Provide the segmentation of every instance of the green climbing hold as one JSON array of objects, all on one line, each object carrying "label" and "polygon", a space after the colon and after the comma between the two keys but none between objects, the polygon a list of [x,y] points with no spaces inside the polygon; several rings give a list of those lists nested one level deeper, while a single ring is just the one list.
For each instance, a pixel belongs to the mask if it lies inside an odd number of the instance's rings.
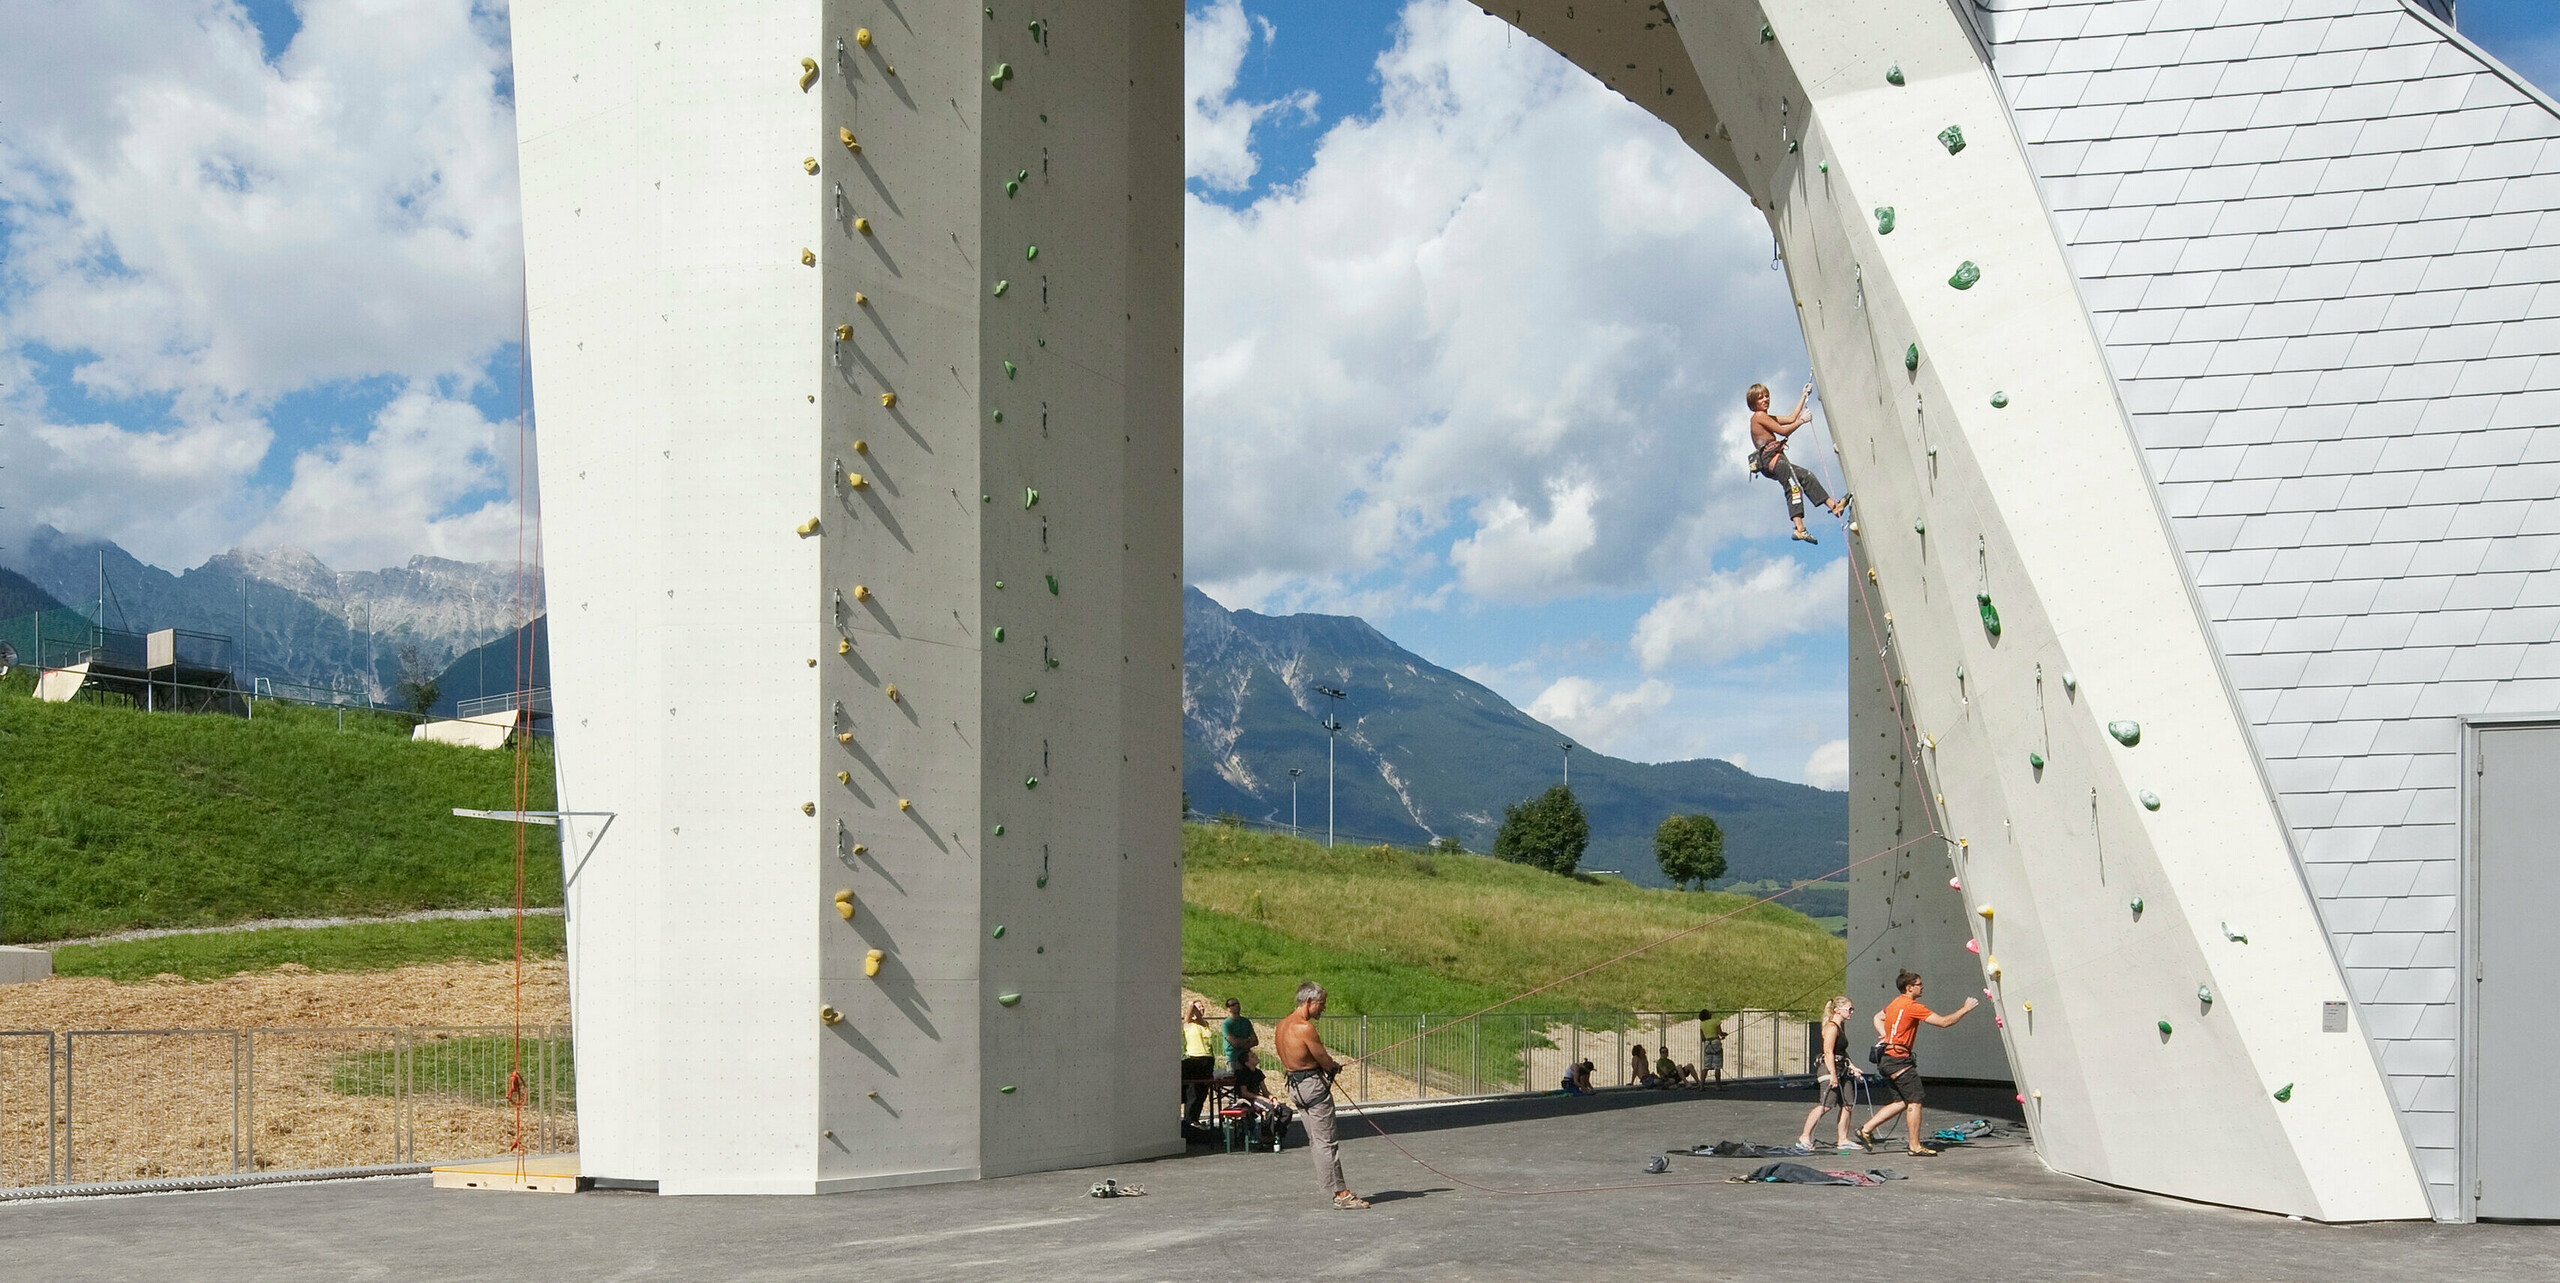
[{"label": "green climbing hold", "polygon": [[1965,149],[1966,143],[1961,127],[1957,125],[1950,125],[1936,136],[1951,155],[1958,153]]},{"label": "green climbing hold", "polygon": [[1900,67],[1896,64],[1889,67],[1885,75],[1887,83],[1897,86],[1903,86],[1906,82],[1905,75]]},{"label": "green climbing hold", "polygon": [[2107,729],[2108,733],[2125,747],[2132,747],[2139,744],[2141,737],[2141,728],[2138,722],[2129,720],[2120,720],[2108,722]]},{"label": "green climbing hold", "polygon": [[1005,826],[1000,823],[993,826],[992,833],[996,836],[1002,836],[1005,832]]},{"label": "green climbing hold", "polygon": [[1021,185],[1018,180],[1008,180],[1005,185],[1005,189],[1009,198],[1017,194]]},{"label": "green climbing hold", "polygon": [[1005,581],[1000,579],[994,581],[994,587],[999,590],[1005,589]]},{"label": "green climbing hold", "polygon": [[1002,364],[1008,380],[1016,377],[1017,370],[1015,364],[1009,360],[1005,360]]},{"label": "green climbing hold", "polygon": [[1052,595],[1059,595],[1060,588],[1058,577],[1052,573],[1045,576],[1048,589]]},{"label": "green climbing hold", "polygon": [[999,643],[1003,642],[1005,630],[1003,626],[995,626],[992,631],[993,640]]},{"label": "green climbing hold", "polygon": [[1819,173],[1828,174],[1828,167],[1827,162],[1818,162],[1817,168]]},{"label": "green climbing hold", "polygon": [[1924,518],[1915,518],[1913,525],[1914,533],[1925,535],[1927,529]]},{"label": "green climbing hold", "polygon": [[1018,170],[1016,177],[1017,181],[1027,181],[1028,175],[1027,169]]},{"label": "green climbing hold", "polygon": [[2130,902],[2131,913],[2137,918],[2143,913],[2145,906],[2144,899],[2137,897]]},{"label": "green climbing hold", "polygon": [[1773,29],[1770,25],[1764,23],[1760,31],[1759,38],[1760,43],[1768,43],[1774,41],[1775,37]]},{"label": "green climbing hold", "polygon": [[990,85],[1000,90],[1004,82],[1012,77],[1013,73],[1009,63],[999,63],[996,69],[989,77]]},{"label": "green climbing hold", "polygon": [[2214,996],[2208,985],[2199,984],[2197,992],[2197,996],[2200,1003],[2208,1007],[2214,1002]]},{"label": "green climbing hold", "polygon": [[1792,139],[1788,139],[1786,151],[1790,154],[1794,154],[1798,152],[1800,148],[1800,144],[1798,140]]},{"label": "green climbing hold", "polygon": [[993,288],[992,292],[994,296],[1000,297],[1005,293],[1009,286],[1009,280],[1004,280],[1000,279]]},{"label": "green climbing hold", "polygon": [[1029,245],[1026,250],[1026,260],[1036,260],[1040,249],[1035,245]]},{"label": "green climbing hold", "polygon": [[1896,223],[1896,215],[1894,206],[1876,207],[1873,211],[1879,235],[1889,234],[1894,230]]},{"label": "green climbing hold", "polygon": [[2009,404],[2009,399],[2004,391],[1995,391],[1990,400],[1990,404],[1997,409],[2005,409]]},{"label": "green climbing hold", "polygon": [[1048,883],[1049,879],[1047,874],[1043,873],[1035,879],[1035,887],[1044,889]]},{"label": "green climbing hold", "polygon": [[1035,343],[1037,346],[1044,347],[1047,345],[1044,337],[1035,337]]},{"label": "green climbing hold", "polygon": [[2293,1094],[2294,1084],[2289,1083],[2273,1093],[2273,1098],[2279,1102],[2289,1102]]},{"label": "green climbing hold", "polygon": [[1978,608],[1984,629],[1989,636],[1996,638],[2001,635],[2002,627],[1998,613],[1988,593],[1977,593]]},{"label": "green climbing hold", "polygon": [[1018,1005],[1022,997],[1021,993],[1008,993],[999,995],[997,999],[1000,1006],[1010,1008]]},{"label": "green climbing hold", "polygon": [[1920,354],[1917,346],[1914,342],[1907,347],[1904,364],[1907,371],[1916,371],[1920,362]]},{"label": "green climbing hold", "polygon": [[2029,757],[2031,769],[2038,771],[2044,770],[2047,760],[2039,753],[2030,752]]},{"label": "green climbing hold", "polygon": [[2161,800],[2157,794],[2145,788],[2138,793],[2138,801],[2148,811],[2158,811],[2162,805]]},{"label": "green climbing hold", "polygon": [[1038,695],[1036,689],[1028,692],[1023,696],[1022,700],[1025,704],[1036,702]]},{"label": "green climbing hold", "polygon": [[1948,283],[1957,290],[1968,290],[1980,280],[1981,272],[1977,265],[1969,260],[1962,262],[1950,277]]},{"label": "green climbing hold", "polygon": [[2165,1020],[2157,1021],[2157,1028],[2159,1033],[2165,1038],[2173,1034],[2173,1029],[2171,1023]]},{"label": "green climbing hold", "polygon": [[1039,782],[1037,777],[1026,777],[1025,786],[1028,789],[1037,789]]},{"label": "green climbing hold", "polygon": [[992,421],[999,423],[1004,422],[1004,413],[1000,410],[996,410],[992,412]]},{"label": "green climbing hold", "polygon": [[1008,1084],[1004,1085],[999,1088],[1000,1093],[1005,1094],[1014,1094],[1017,1090],[1016,1086]]},{"label": "green climbing hold", "polygon": [[[991,494],[982,493],[982,503],[992,503],[992,498]],[[997,586],[1001,587],[1000,582]]]},{"label": "green climbing hold", "polygon": [[1039,493],[1036,489],[1026,488],[1025,492],[1024,505],[1026,510],[1035,506],[1039,500]]},{"label": "green climbing hold", "polygon": [[992,937],[1002,939],[1006,933],[1006,926],[999,924],[993,928]]},{"label": "green climbing hold", "polygon": [[1028,24],[1028,29],[1035,42],[1044,42],[1044,27],[1041,20],[1035,19]]}]

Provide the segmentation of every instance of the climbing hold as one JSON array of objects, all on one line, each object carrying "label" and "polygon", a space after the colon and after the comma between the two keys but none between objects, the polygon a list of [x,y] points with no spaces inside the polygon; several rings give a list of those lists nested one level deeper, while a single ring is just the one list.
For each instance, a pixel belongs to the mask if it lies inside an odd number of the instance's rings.
[{"label": "climbing hold", "polygon": [[893,391],[884,391],[879,396],[880,404],[885,408],[894,408],[897,403],[897,394]]},{"label": "climbing hold", "polygon": [[993,928],[992,937],[1000,939],[1006,934],[1006,926],[999,924]]},{"label": "climbing hold", "polygon": [[1968,290],[1980,280],[1981,272],[1977,265],[1968,259],[1961,263],[1959,267],[1949,278],[1949,285],[1958,290]]},{"label": "climbing hold", "polygon": [[2200,1003],[2208,1007],[2214,1002],[2214,996],[2208,985],[2200,984],[2197,990],[2197,996]]},{"label": "climbing hold", "polygon": [[846,481],[848,488],[856,490],[868,489],[870,484],[864,474],[854,473],[848,473]]},{"label": "climbing hold", "polygon": [[850,744],[855,736],[849,731],[844,732],[839,732],[836,737],[840,744]]},{"label": "climbing hold", "polygon": [[1018,170],[1016,177],[1016,181],[1027,181],[1028,175],[1028,169]]},{"label": "climbing hold", "polygon": [[814,816],[816,809],[815,805],[812,801],[811,803],[805,803],[801,809],[805,816]]},{"label": "climbing hold", "polygon": [[1828,170],[1827,162],[1818,162],[1817,168],[1820,173],[1827,174]]},{"label": "climbing hold", "polygon": [[857,233],[867,236],[872,234],[872,229],[866,217],[857,217],[854,221],[854,227]]},{"label": "climbing hold", "polygon": [[837,649],[838,655],[845,655],[850,653],[851,649],[851,645],[849,637],[840,637]]},{"label": "climbing hold", "polygon": [[1860,533],[1860,526],[1858,522],[1853,520],[1847,524],[1847,529],[1850,534],[1855,535]]},{"label": "climbing hold", "polygon": [[867,27],[858,29],[855,35],[855,43],[862,48],[869,48],[872,42],[871,34]]},{"label": "climbing hold", "polygon": [[1794,155],[1799,149],[1799,140],[1789,139],[1787,143],[1787,152]]},{"label": "climbing hold", "polygon": [[818,1015],[823,1025],[832,1026],[841,1022],[844,1018],[841,1012],[831,1006],[822,1005]]},{"label": "climbing hold", "polygon": [[1028,30],[1036,42],[1044,42],[1044,27],[1042,21],[1035,19],[1028,24]]},{"label": "climbing hold", "polygon": [[1001,1094],[1014,1094],[1017,1090],[1016,1086],[1008,1084],[1000,1087],[999,1090]]},{"label": "climbing hold", "polygon": [[1008,180],[1005,185],[1006,194],[1010,197],[1014,196],[1018,192],[1020,185],[1019,180]]},{"label": "climbing hold", "polygon": [[841,918],[848,921],[853,919],[856,912],[854,894],[850,889],[840,889],[835,893],[834,900]]},{"label": "climbing hold", "polygon": [[993,288],[992,292],[993,296],[999,297],[1003,295],[1009,286],[1009,280],[1000,279]]},{"label": "climbing hold", "polygon": [[1016,378],[1017,368],[1011,360],[1002,361],[1003,368],[1008,379]]},{"label": "climbing hold", "polygon": [[1978,955],[1980,951],[1979,941],[1970,939],[1966,942],[1966,946],[1967,951]]},{"label": "climbing hold", "polygon": [[2009,403],[2009,399],[2004,391],[1995,391],[1990,398],[1991,405],[1997,409],[2005,409]]},{"label": "climbing hold", "polygon": [[896,685],[892,684],[885,687],[884,693],[891,701],[895,702],[900,699],[900,693],[899,689]]},{"label": "climbing hold", "polygon": [[866,585],[857,584],[854,589],[852,595],[856,601],[867,601],[871,598],[872,594]]},{"label": "climbing hold", "polygon": [[2159,1020],[2156,1025],[2160,1035],[2165,1039],[2173,1033],[2172,1025],[2166,1020]]},{"label": "climbing hold", "polygon": [[999,823],[993,826],[992,833],[996,836],[1002,836],[1005,831],[1005,825]]},{"label": "climbing hold", "polygon": [[1977,915],[1986,920],[1992,919],[1995,915],[1995,910],[1993,906],[1986,904],[1976,910]]},{"label": "climbing hold", "polygon": [[840,341],[850,340],[852,336],[852,327],[848,324],[840,324],[834,327],[834,336]]},{"label": "climbing hold", "polygon": [[2273,1093],[2273,1098],[2279,1102],[2289,1102],[2293,1095],[2294,1084],[2289,1083]]},{"label": "climbing hold", "polygon": [[1877,572],[1874,568],[1870,567],[1866,573],[1871,583],[1879,582]]},{"label": "climbing hold", "polygon": [[853,300],[856,306],[868,306],[869,301],[865,293],[858,291],[853,295]]},{"label": "climbing hold", "polygon": [[1773,28],[1765,23],[1761,29],[1759,38],[1761,43],[1768,43],[1775,40]]},{"label": "climbing hold", "polygon": [[2144,912],[2145,902],[2141,897],[2135,897],[2130,903],[2131,912],[2137,919]]},{"label": "climbing hold", "polygon": [[993,585],[996,589],[1001,590],[1005,588],[1005,582],[1002,580],[996,580]]},{"label": "climbing hold", "polygon": [[866,977],[876,977],[879,973],[884,956],[883,950],[871,949],[866,952],[864,970]]},{"label": "climbing hold", "polygon": [[801,261],[804,266],[814,266],[816,262],[816,257],[812,249],[804,247],[801,252]]},{"label": "climbing hold", "polygon": [[1920,358],[1916,343],[1908,345],[1905,356],[1905,366],[1907,371],[1916,371]]},{"label": "climbing hold", "polygon": [[1024,506],[1027,511],[1038,503],[1039,496],[1038,489],[1026,488],[1025,493]]},{"label": "climbing hold", "polygon": [[1895,229],[1896,217],[1894,206],[1875,207],[1873,212],[1879,235],[1889,234]]},{"label": "climbing hold", "polygon": [[1996,638],[2001,635],[2002,627],[1998,613],[1988,593],[1977,593],[1978,609],[1985,631],[1991,637]]},{"label": "climbing hold", "polygon": [[859,843],[854,843],[850,849],[851,854],[858,856],[866,854],[868,849],[867,844]]},{"label": "climbing hold", "polygon": [[1905,75],[1900,67],[1896,64],[1889,67],[1885,75],[1887,83],[1897,86],[1903,86],[1906,82]]},{"label": "climbing hold", "polygon": [[2240,943],[2244,944],[2248,943],[2248,938],[2245,934],[2233,932],[2226,923],[2221,923],[2221,930],[2228,942]]},{"label": "climbing hold", "polygon": [[815,535],[819,530],[819,519],[814,517],[796,526],[796,533],[803,537]]},{"label": "climbing hold", "polygon": [[1995,1027],[2005,1028],[2005,1018],[1995,1013],[1994,1017]]},{"label": "climbing hold", "polygon": [[1036,260],[1039,250],[1038,245],[1029,245],[1026,250],[1026,260]]},{"label": "climbing hold", "polygon": [[2032,1002],[2021,1002],[2022,1010],[2031,1014],[2033,1009]]},{"label": "climbing hold", "polygon": [[2044,770],[2047,761],[2040,753],[2030,752],[2029,757],[2031,769],[2038,771]]},{"label": "climbing hold", "polygon": [[802,166],[805,172],[812,175],[818,174],[820,167],[819,163],[815,157],[805,157]]},{"label": "climbing hold", "polygon": [[849,785],[851,777],[849,771],[840,771],[836,772],[836,777],[840,785]]},{"label": "climbing hold", "polygon": [[1985,972],[1990,979],[1997,980],[2001,978],[2001,968],[1995,956],[1985,955]]},{"label": "climbing hold", "polygon": [[1035,703],[1038,696],[1037,690],[1033,690],[1026,693],[1022,698],[1022,702],[1027,703]]},{"label": "climbing hold", "polygon": [[1004,633],[1005,631],[1003,626],[995,626],[992,631],[992,639],[1000,644],[1004,639]]},{"label": "climbing hold", "polygon": [[[1048,589],[1052,595],[1059,595],[1060,590],[1059,581],[1056,575],[1050,574],[1045,576]],[[1054,662],[1051,666],[1055,666]]]},{"label": "climbing hold", "polygon": [[1039,782],[1037,777],[1026,777],[1025,784],[1026,789],[1037,789]]},{"label": "climbing hold", "polygon": [[2141,739],[2141,728],[2138,722],[2130,720],[2109,721],[2106,729],[2111,736],[2124,746],[2131,747],[2138,745]]},{"label": "climbing hold", "polygon": [[898,809],[902,812],[907,812],[912,810],[912,803],[910,799],[903,798],[898,799]]},{"label": "climbing hold", "polygon": [[1020,1003],[1022,995],[1018,993],[1000,994],[997,999],[1000,1006],[1010,1008],[1016,1006]]},{"label": "climbing hold", "polygon": [[799,61],[803,70],[799,82],[799,87],[805,92],[816,82],[820,74],[820,66],[814,58],[804,57]]},{"label": "climbing hold", "polygon": [[1937,137],[1951,155],[1963,151],[1966,144],[1960,125],[1950,125],[1939,133]]},{"label": "climbing hold", "polygon": [[1927,529],[1924,518],[1915,518],[1913,525],[1915,533],[1925,535]]},{"label": "climbing hold", "polygon": [[849,127],[839,126],[839,142],[851,152],[858,154],[861,150],[861,146]]},{"label": "climbing hold", "polygon": [[2066,670],[2061,676],[2061,681],[2067,693],[2076,693],[2077,680],[2074,673]]},{"label": "climbing hold", "polygon": [[992,412],[992,421],[999,423],[1004,422],[1004,414],[1002,410],[996,410]]},{"label": "climbing hold", "polygon": [[1951,877],[1949,881],[1949,885],[1951,890],[1961,891],[1961,884],[1960,879]]},{"label": "climbing hold", "polygon": [[994,71],[989,77],[990,86],[1000,89],[1005,81],[1011,78],[1013,73],[1009,63],[999,63]]},{"label": "climbing hold", "polygon": [[863,439],[857,439],[852,442],[852,448],[856,453],[868,455],[869,451],[867,440]]},{"label": "climbing hold", "polygon": [[2147,810],[2156,812],[2161,806],[2161,800],[2156,793],[2145,788],[2138,793],[2138,801]]}]

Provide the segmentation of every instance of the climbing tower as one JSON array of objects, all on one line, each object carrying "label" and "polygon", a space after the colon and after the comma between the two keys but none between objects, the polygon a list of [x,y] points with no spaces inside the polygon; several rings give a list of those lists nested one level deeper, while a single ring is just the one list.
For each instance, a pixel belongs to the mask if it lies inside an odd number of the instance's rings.
[{"label": "climbing tower", "polygon": [[[2560,744],[2560,329],[2560,113],[2413,0],[1863,0],[1516,0],[1496,12],[1654,113],[1762,208],[1778,241],[1851,489],[1852,994],[1870,1011],[1909,965],[1942,1009],[1979,994],[1988,1009],[1922,1043],[1933,1074],[2014,1080],[2043,1160],[2062,1171],[2183,1197],[2326,1219],[2560,1215],[2560,1190],[2504,1131],[2545,1019],[2525,1015],[2550,951],[2517,907],[2560,895],[2533,847]],[[879,0],[518,0],[514,24],[563,807],[590,813],[565,828],[585,1168],[675,1191],[819,1191],[1051,1167],[1172,1149],[1178,944],[1181,4],[1166,0],[936,7]]]},{"label": "climbing tower", "polygon": [[1174,1150],[1179,815],[1181,6],[1174,2],[1078,3],[1071,12],[859,1],[527,0],[513,10],[528,259],[564,808],[589,813],[565,833],[585,1171],[678,1192],[821,1192],[1125,1159]]}]

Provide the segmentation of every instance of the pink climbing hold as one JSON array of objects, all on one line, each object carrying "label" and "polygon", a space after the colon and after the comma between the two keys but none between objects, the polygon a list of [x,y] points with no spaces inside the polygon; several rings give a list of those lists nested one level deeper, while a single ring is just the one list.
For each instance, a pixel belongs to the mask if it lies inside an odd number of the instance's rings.
[{"label": "pink climbing hold", "polygon": [[2025,1097],[2023,1093],[2015,1095],[2016,1103],[2025,1104]]},{"label": "pink climbing hold", "polygon": [[1978,941],[1969,939],[1965,947],[1968,952],[1977,954],[1981,953]]},{"label": "pink climbing hold", "polygon": [[1995,1014],[1994,1019],[1996,1027],[2005,1028],[2005,1018],[1999,1015]]},{"label": "pink climbing hold", "polygon": [[1961,886],[1960,879],[1951,877],[1949,881],[1949,885],[1951,889],[1961,891]]}]

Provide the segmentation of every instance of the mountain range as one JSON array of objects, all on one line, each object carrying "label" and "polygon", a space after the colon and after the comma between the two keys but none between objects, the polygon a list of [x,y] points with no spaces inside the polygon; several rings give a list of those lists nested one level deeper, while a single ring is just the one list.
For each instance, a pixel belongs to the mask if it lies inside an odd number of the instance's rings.
[{"label": "mountain range", "polygon": [[[1327,715],[1340,716],[1334,788],[1338,833],[1405,844],[1452,838],[1469,851],[1489,851],[1505,807],[1561,782],[1564,735],[1521,711],[1487,687],[1408,652],[1359,618],[1311,614],[1275,617],[1227,609],[1197,589],[1185,590],[1185,785],[1193,811],[1289,824],[1292,768],[1296,769],[1300,830],[1321,834],[1326,817]],[[1663,885],[1652,851],[1653,830],[1672,814],[1704,812],[1715,817],[1725,834],[1729,879],[1815,879],[1845,863],[1846,793],[1758,777],[1720,759],[1640,764],[1581,748],[1571,754],[1571,787],[1589,815],[1592,838],[1582,868],[1614,870],[1639,883]],[[1347,693],[1339,702],[1319,692],[1324,686]]]}]

